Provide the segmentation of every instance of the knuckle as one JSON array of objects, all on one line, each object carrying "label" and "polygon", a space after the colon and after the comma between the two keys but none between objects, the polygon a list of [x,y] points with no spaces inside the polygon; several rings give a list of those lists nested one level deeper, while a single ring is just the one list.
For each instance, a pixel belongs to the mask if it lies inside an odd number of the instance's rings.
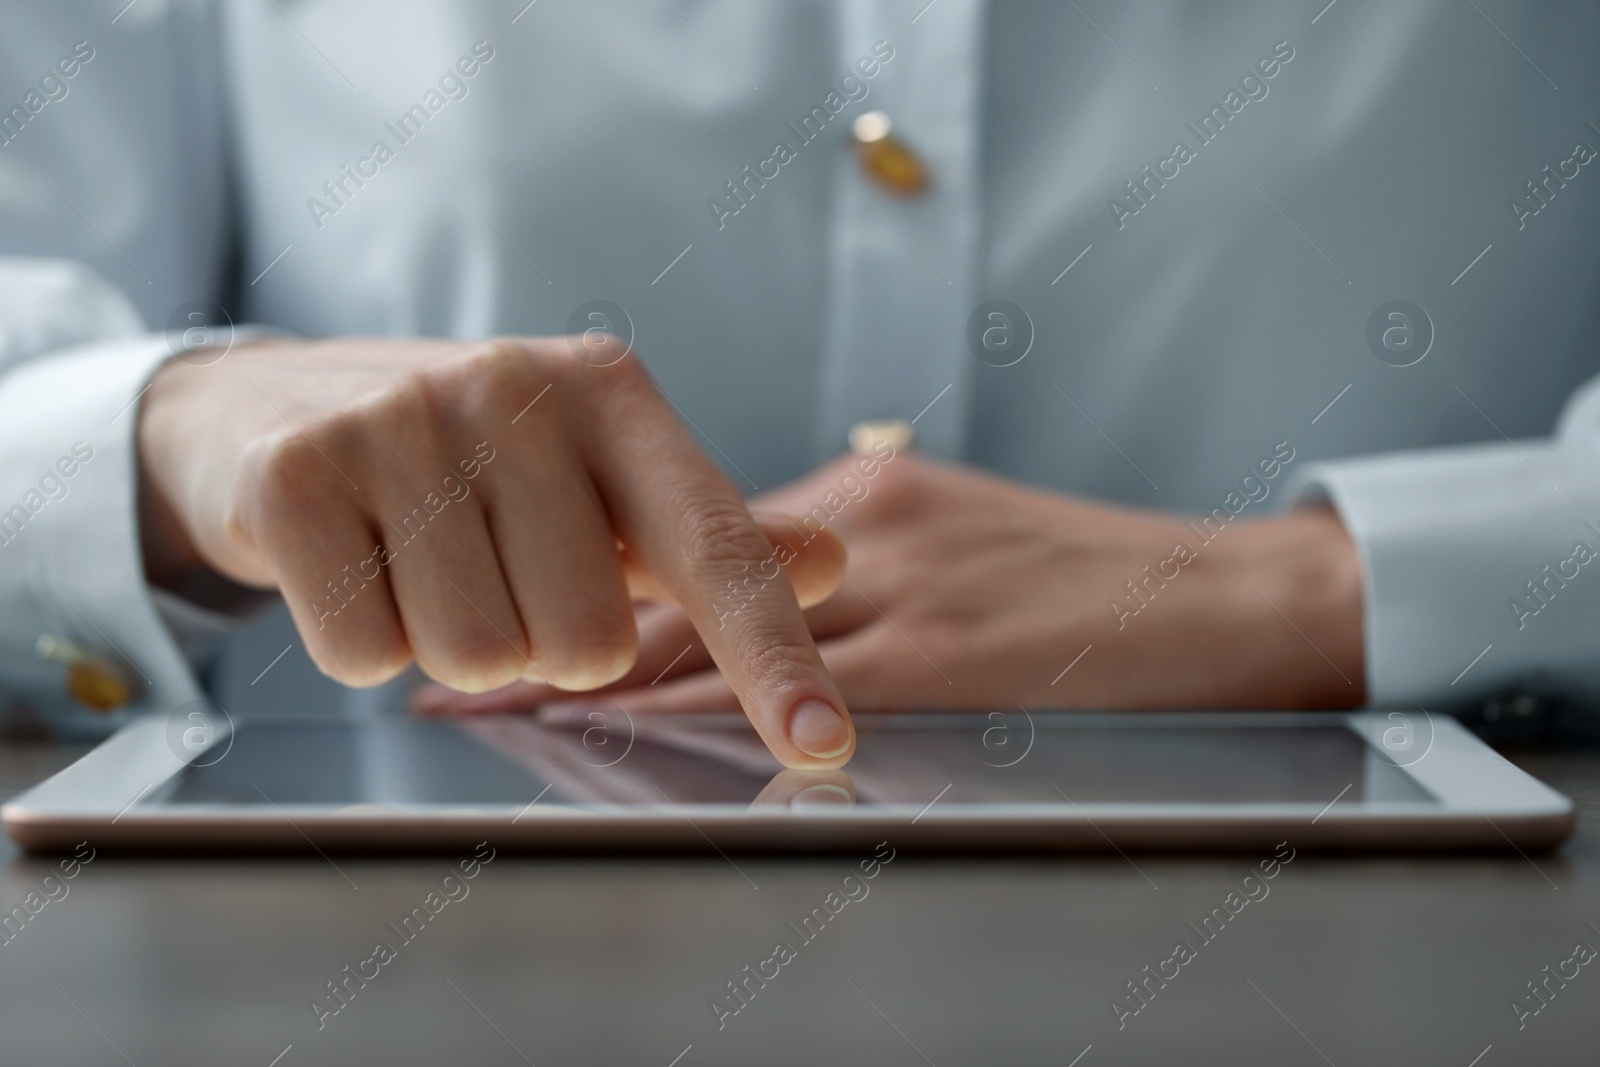
[{"label": "knuckle", "polygon": [[406,373],[347,412],[345,421],[349,424],[375,428],[381,425],[390,434],[402,428],[412,433],[436,425],[440,413],[454,402],[456,391],[442,374],[430,367]]},{"label": "knuckle", "polygon": [[302,504],[314,496],[322,481],[322,472],[318,465],[323,462],[309,438],[288,427],[260,441],[246,460],[247,467],[251,469],[263,503],[269,508]]},{"label": "knuckle", "polygon": [[256,509],[250,507],[248,502],[235,498],[225,505],[222,516],[222,530],[224,538],[228,543],[258,549],[263,545],[262,529]]},{"label": "knuckle", "polygon": [[464,354],[462,358],[464,365],[483,379],[493,382],[524,379],[535,363],[538,353],[538,349],[522,339],[511,337],[502,337],[492,339]]},{"label": "knuckle", "polygon": [[634,393],[644,389],[653,392],[653,380],[643,362],[629,344],[609,334],[568,337],[562,357],[567,367],[590,387]]},{"label": "knuckle", "polygon": [[243,470],[268,504],[309,507],[338,489],[353,475],[359,477],[359,459],[371,434],[370,415],[365,404],[347,404],[310,416],[296,426],[285,426],[257,440],[245,455]]},{"label": "knuckle", "polygon": [[606,369],[614,373],[616,377],[625,383],[643,387],[653,387],[654,380],[644,362],[633,348],[618,339],[607,335],[605,343],[609,346],[605,357],[610,361]]},{"label": "knuckle", "polygon": [[464,349],[435,363],[419,368],[412,378],[419,396],[436,412],[458,409],[464,405],[505,404],[532,378],[534,362],[526,345],[514,338],[497,338]]},{"label": "knuckle", "polygon": [[538,389],[549,383],[583,407],[602,422],[626,425],[643,418],[659,423],[659,408],[665,407],[649,371],[631,346],[607,333],[530,340],[526,343],[532,356],[527,365],[538,368]]},{"label": "knuckle", "polygon": [[746,637],[748,644],[745,650],[745,659],[767,686],[780,688],[790,683],[799,683],[809,679],[816,673],[818,660],[814,647],[779,633],[764,630]]},{"label": "knuckle", "polygon": [[522,379],[535,372],[542,376],[566,374],[581,364],[570,345],[572,338],[507,336],[490,339],[464,353],[461,358],[479,373],[501,380],[508,378]]},{"label": "knuckle", "polygon": [[702,575],[716,576],[724,574],[730,577],[745,566],[753,566],[770,554],[765,539],[741,504],[730,500],[704,499],[689,503],[683,509],[684,555],[691,568]]},{"label": "knuckle", "polygon": [[568,358],[578,363],[600,368],[609,368],[625,362],[637,362],[625,360],[632,350],[628,344],[611,333],[598,330],[566,337],[565,353]]}]

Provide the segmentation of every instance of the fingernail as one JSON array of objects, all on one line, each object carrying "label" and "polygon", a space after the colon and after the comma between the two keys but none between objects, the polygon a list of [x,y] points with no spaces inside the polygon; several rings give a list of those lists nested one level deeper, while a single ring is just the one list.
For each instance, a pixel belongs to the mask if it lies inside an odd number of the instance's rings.
[{"label": "fingernail", "polygon": [[850,746],[850,728],[840,712],[821,700],[809,699],[799,704],[792,713],[789,724],[789,736],[793,743],[806,754],[818,759],[830,759],[843,753]]}]

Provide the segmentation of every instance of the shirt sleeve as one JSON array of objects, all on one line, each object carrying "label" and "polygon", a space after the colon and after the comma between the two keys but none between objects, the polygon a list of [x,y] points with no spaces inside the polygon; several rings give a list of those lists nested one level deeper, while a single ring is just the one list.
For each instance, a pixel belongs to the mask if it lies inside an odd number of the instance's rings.
[{"label": "shirt sleeve", "polygon": [[200,695],[182,646],[144,579],[138,526],[135,433],[139,399],[156,369],[175,352],[164,330],[195,304],[213,305],[226,292],[232,220],[217,53],[217,4],[134,4],[112,21],[100,9],[78,5],[7,5],[0,9],[0,67],[16,76],[0,133],[0,727],[39,719],[64,732],[105,732],[132,712],[96,715],[67,697],[64,667],[35,654],[41,636],[69,641],[115,668],[132,686],[137,707],[166,711]]},{"label": "shirt sleeve", "polygon": [[1364,565],[1364,644],[1369,698],[1375,705],[1449,708],[1512,693],[1563,694],[1591,699],[1600,694],[1600,388],[1598,377],[1573,394],[1552,438],[1425,450],[1312,464],[1300,472],[1289,493],[1298,503],[1328,502],[1337,510],[1359,549]]},{"label": "shirt sleeve", "polygon": [[91,713],[66,696],[62,665],[41,660],[34,651],[42,635],[71,641],[112,665],[133,688],[136,702],[172,708],[200,695],[194,677],[176,642],[157,614],[143,573],[136,504],[135,403],[154,370],[171,355],[164,336],[137,335],[75,347],[27,363],[0,379],[0,689],[8,704],[22,704],[69,733],[97,732],[118,724],[126,710],[108,716]]},{"label": "shirt sleeve", "polygon": [[[145,333],[121,294],[80,265],[0,260],[0,350],[22,364],[0,379],[0,708],[17,704],[0,715],[45,720],[68,734],[98,734],[121,723],[127,713],[93,714],[66,697],[62,664],[42,661],[35,651],[41,636],[67,640],[108,663],[132,686],[136,705],[172,709],[200,696],[192,669],[218,650],[222,638],[252,621],[274,596],[233,586],[204,603],[150,587],[144,576],[139,525],[136,429],[139,402],[155,370],[185,350],[178,335]],[[235,344],[265,331],[243,328],[227,334]],[[189,358],[226,359],[225,349],[198,350]],[[29,346],[62,346],[47,353],[31,352]],[[107,339],[85,339],[98,330]]]}]

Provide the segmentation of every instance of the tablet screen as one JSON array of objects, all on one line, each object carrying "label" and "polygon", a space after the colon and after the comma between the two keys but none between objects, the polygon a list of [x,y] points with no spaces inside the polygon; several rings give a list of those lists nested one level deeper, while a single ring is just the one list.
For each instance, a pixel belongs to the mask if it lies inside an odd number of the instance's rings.
[{"label": "tablet screen", "polygon": [[[526,716],[462,721],[290,722],[256,718],[237,725],[224,757],[210,751],[180,772],[154,802],[177,805],[303,805],[405,804],[474,806],[539,804],[751,804],[782,769],[749,727],[734,719],[633,718],[614,708],[578,725],[551,725]],[[1332,725],[1219,727],[1140,724],[1138,717],[1019,712],[859,718],[857,753],[846,768],[858,805],[948,803],[1166,803],[1240,804],[1384,801],[1433,803],[1435,798],[1348,728]]]}]

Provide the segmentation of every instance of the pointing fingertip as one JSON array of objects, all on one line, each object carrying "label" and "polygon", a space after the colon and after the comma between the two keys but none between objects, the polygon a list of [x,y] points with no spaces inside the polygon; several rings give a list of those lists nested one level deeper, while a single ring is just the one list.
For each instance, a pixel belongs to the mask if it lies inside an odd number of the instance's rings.
[{"label": "pointing fingertip", "polygon": [[791,711],[788,726],[789,738],[798,749],[817,760],[832,760],[849,751],[853,744],[853,733],[849,722],[841,712],[822,700],[815,698],[806,698]]}]

